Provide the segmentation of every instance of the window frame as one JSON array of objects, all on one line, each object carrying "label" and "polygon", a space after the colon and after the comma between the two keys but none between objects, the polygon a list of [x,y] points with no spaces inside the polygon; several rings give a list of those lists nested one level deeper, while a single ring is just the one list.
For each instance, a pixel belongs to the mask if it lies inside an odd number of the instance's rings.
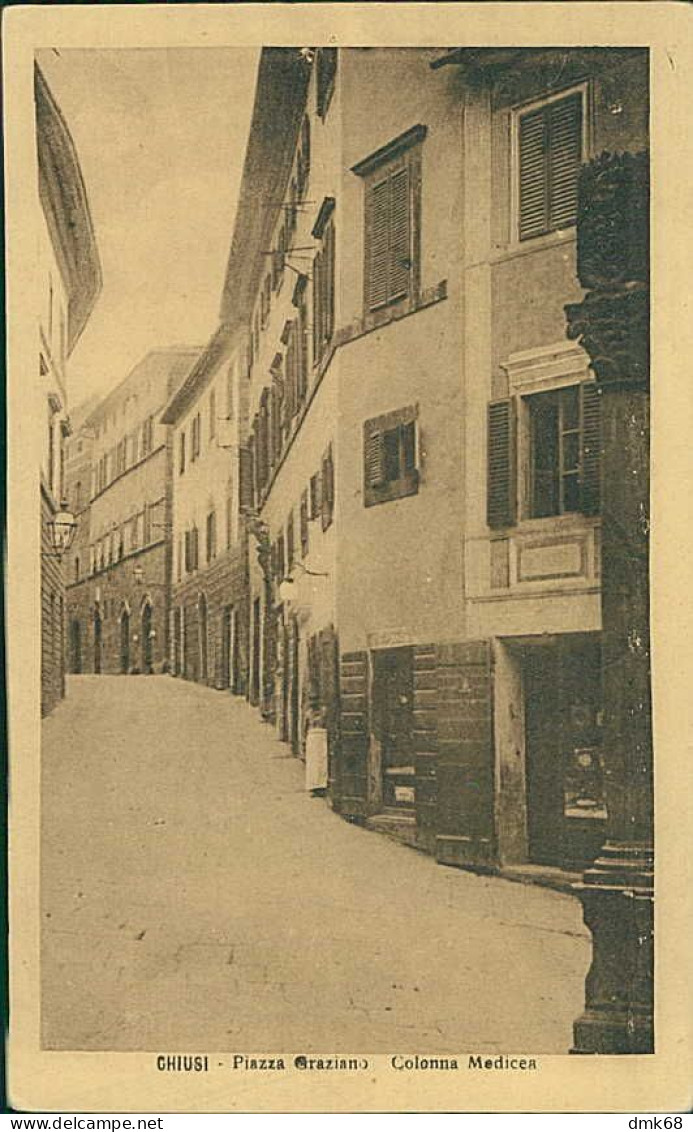
[{"label": "window frame", "polygon": [[[362,215],[363,251],[362,306],[365,320],[376,320],[382,311],[417,302],[421,291],[421,252],[423,144],[428,132],[426,125],[417,124],[354,165],[350,170],[363,180]],[[370,288],[371,239],[370,234],[370,195],[377,185],[391,180],[405,168],[408,175],[408,210],[410,263],[407,290],[402,293],[390,294],[390,272],[391,268],[390,245],[391,221],[388,217],[388,237],[386,299],[371,303]]]},{"label": "window frame", "polygon": [[[364,506],[368,507],[418,494],[421,484],[421,445],[418,403],[365,420],[363,426],[363,490]],[[384,436],[397,433],[398,455],[400,475],[396,478],[385,478],[376,484],[369,477],[369,447],[375,436],[382,436],[383,440],[382,460],[387,461]],[[403,430],[413,424],[414,436],[413,444],[414,464],[413,469],[407,470],[404,463]]]},{"label": "window frame", "polygon": [[581,166],[590,159],[593,133],[592,123],[593,107],[593,89],[589,78],[579,83],[572,83],[567,87],[538,98],[534,97],[514,106],[510,112],[510,197],[509,234],[508,245],[515,250],[537,247],[537,242],[555,240],[558,233],[574,232],[576,223],[560,228],[549,228],[547,232],[520,239],[520,124],[522,117],[577,94],[582,95],[582,145]]}]

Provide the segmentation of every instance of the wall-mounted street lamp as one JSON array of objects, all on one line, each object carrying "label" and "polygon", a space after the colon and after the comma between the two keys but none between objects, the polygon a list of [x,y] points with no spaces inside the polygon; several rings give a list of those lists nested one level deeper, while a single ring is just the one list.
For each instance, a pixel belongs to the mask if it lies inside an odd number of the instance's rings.
[{"label": "wall-mounted street lamp", "polygon": [[42,552],[44,556],[60,559],[71,547],[78,524],[72,512],[68,510],[67,503],[62,502],[58,511],[46,525],[51,541],[51,550]]}]

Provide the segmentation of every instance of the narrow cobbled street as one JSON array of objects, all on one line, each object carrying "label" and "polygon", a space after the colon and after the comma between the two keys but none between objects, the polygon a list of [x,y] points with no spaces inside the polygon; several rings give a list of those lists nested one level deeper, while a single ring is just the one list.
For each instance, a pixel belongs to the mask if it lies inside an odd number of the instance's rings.
[{"label": "narrow cobbled street", "polygon": [[568,1052],[573,1019],[581,1012],[590,948],[577,899],[551,891],[441,867],[432,859],[375,833],[348,824],[303,790],[303,767],[243,700],[168,677],[71,677],[66,699],[44,724],[42,803],[42,1018],[44,1046],[55,1049],[370,1052]]}]

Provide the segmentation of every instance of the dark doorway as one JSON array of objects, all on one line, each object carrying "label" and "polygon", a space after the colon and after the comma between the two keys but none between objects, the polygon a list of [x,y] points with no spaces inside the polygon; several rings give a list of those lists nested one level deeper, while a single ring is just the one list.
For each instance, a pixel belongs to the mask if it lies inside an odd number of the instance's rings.
[{"label": "dark doorway", "polygon": [[415,765],[412,736],[413,724],[413,651],[411,646],[374,652],[373,715],[373,731],[381,746],[383,806],[411,810],[415,807]]},{"label": "dark doorway", "polygon": [[70,669],[73,674],[80,674],[82,671],[82,652],[81,625],[80,621],[75,619],[70,622]]},{"label": "dark doorway", "polygon": [[120,627],[120,665],[122,674],[127,674],[130,669],[130,615],[128,610],[124,609],[121,614]]},{"label": "dark doorway", "polygon": [[290,681],[290,740],[293,753],[298,756],[301,752],[300,705],[300,684],[299,659],[300,639],[297,619],[292,615],[291,622]]},{"label": "dark doorway", "polygon": [[606,811],[601,752],[601,658],[599,641],[582,639],[526,648],[523,664],[525,700],[527,797],[529,853],[531,862],[581,869],[595,858],[605,838]]},{"label": "dark doorway", "polygon": [[99,610],[94,611],[93,623],[94,633],[94,674],[100,674],[102,669],[102,619]]},{"label": "dark doorway", "polygon": [[153,629],[152,627],[153,615],[152,607],[147,600],[142,610],[141,624],[142,638],[141,646],[142,652],[142,671],[146,674],[151,674],[153,670]]},{"label": "dark doorway", "polygon": [[231,689],[233,684],[232,669],[232,607],[228,606],[224,608],[222,619],[222,630],[221,685],[222,687]]},{"label": "dark doorway", "polygon": [[261,632],[261,605],[260,598],[256,598],[253,603],[252,611],[252,656],[250,700],[253,705],[257,705],[259,701],[260,687],[260,654]]},{"label": "dark doorway", "polygon": [[198,610],[199,620],[198,624],[199,636],[199,669],[201,682],[206,683],[208,678],[208,625],[207,602],[205,594],[201,594],[198,603]]},{"label": "dark doorway", "polygon": [[283,613],[280,613],[281,631],[281,702],[280,725],[280,738],[284,741],[288,741],[289,737],[289,661],[290,639],[288,622],[283,619]]}]

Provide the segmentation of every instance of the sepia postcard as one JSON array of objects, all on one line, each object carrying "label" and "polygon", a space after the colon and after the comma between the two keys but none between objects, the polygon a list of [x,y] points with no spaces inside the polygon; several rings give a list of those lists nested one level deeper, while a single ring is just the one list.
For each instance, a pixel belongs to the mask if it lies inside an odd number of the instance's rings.
[{"label": "sepia postcard", "polygon": [[30,1112],[675,1112],[690,1108],[689,707],[691,397],[686,368],[690,193],[691,24],[684,5],[574,3],[22,5],[4,10],[8,388],[8,658],[10,849],[9,1105]]}]

